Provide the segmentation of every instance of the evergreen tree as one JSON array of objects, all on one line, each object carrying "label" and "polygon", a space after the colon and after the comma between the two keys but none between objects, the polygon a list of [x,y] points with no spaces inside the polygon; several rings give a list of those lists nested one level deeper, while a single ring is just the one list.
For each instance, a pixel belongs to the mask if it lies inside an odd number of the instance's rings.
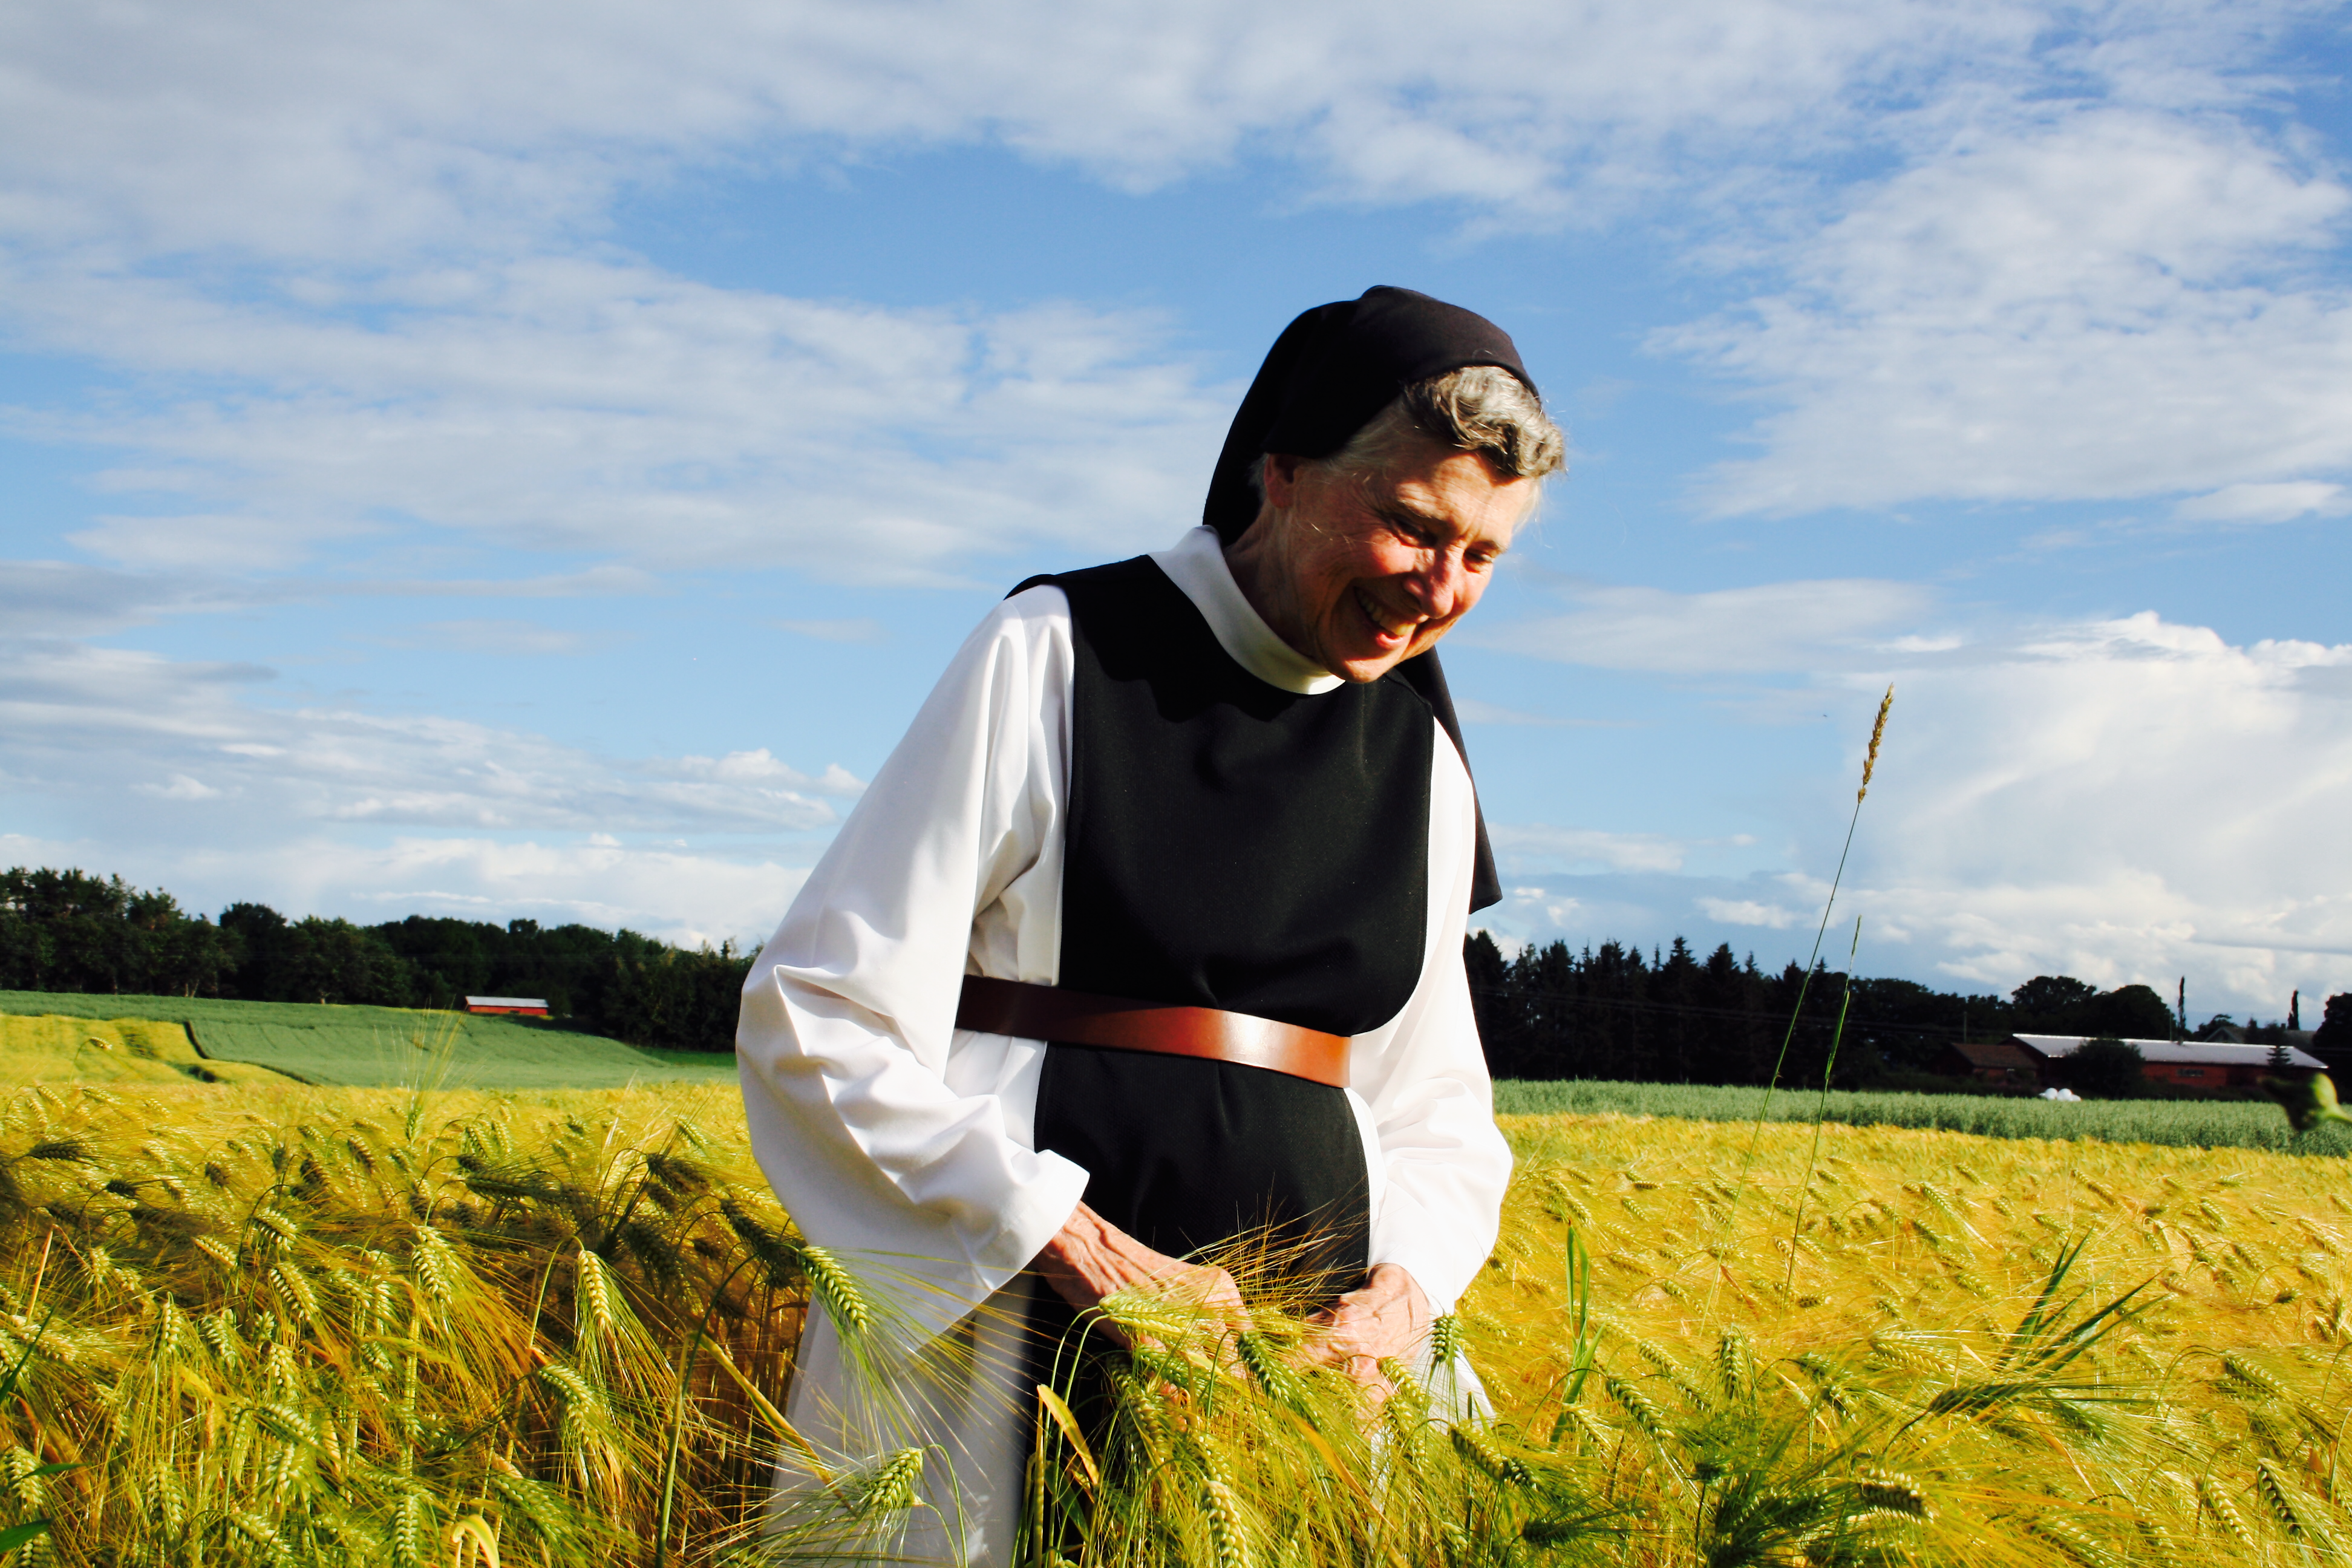
[{"label": "evergreen tree", "polygon": [[2327,1067],[2332,1074],[2352,1081],[2352,992],[2327,996],[2325,1003],[2321,1024],[2313,1036],[2311,1049]]}]

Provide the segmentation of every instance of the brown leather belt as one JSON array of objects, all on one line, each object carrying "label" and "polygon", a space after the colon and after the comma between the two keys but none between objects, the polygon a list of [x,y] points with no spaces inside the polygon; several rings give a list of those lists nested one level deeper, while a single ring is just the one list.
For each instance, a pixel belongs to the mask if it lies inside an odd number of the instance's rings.
[{"label": "brown leather belt", "polygon": [[960,1028],[1019,1037],[1219,1060],[1265,1068],[1337,1088],[1346,1088],[1349,1038],[1247,1015],[1190,1005],[1167,1005],[1089,994],[1052,986],[966,975],[955,1022]]}]

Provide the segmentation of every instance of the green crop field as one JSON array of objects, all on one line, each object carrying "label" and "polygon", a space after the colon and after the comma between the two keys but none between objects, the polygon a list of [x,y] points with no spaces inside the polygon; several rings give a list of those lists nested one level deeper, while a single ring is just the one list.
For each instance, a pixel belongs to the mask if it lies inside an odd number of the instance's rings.
[{"label": "green crop field", "polygon": [[1992,1137],[2136,1142],[2177,1147],[2247,1149],[2339,1156],[2352,1154],[2352,1131],[2334,1124],[2297,1137],[2277,1107],[2266,1101],[2126,1100],[2050,1102],[2032,1098],[1858,1091],[1831,1091],[1781,1089],[1769,1096],[1760,1088],[1578,1080],[1558,1081],[1503,1080],[1496,1086],[1496,1110],[1507,1115],[1611,1114],[1729,1122],[1766,1120],[1953,1131]]},{"label": "green crop field", "polygon": [[[483,1089],[609,1089],[661,1081],[734,1081],[731,1055],[655,1052],[529,1020],[364,1006],[332,1006],[136,995],[0,992],[0,1015],[99,1020],[148,1020],[182,1026],[204,1059],[223,1064],[247,1064],[316,1084],[364,1088],[432,1082]],[[24,1081],[26,1072],[0,1068],[0,1078]],[[33,1058],[19,1058],[17,1068],[31,1070]],[[88,1076],[60,1068],[60,1078]]]}]

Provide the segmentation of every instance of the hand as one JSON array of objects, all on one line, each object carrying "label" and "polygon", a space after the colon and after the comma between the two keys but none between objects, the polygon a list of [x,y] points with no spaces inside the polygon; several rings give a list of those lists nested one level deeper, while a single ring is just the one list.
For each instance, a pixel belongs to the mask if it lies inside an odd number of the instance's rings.
[{"label": "hand", "polygon": [[1393,1264],[1381,1264],[1371,1269],[1363,1286],[1339,1298],[1334,1304],[1308,1320],[1323,1331],[1309,1352],[1320,1363],[1339,1366],[1359,1384],[1384,1394],[1393,1389],[1380,1370],[1382,1361],[1406,1358],[1428,1337],[1434,1317],[1427,1297],[1407,1269]]},{"label": "hand", "polygon": [[[1150,1248],[1100,1216],[1082,1203],[1037,1256],[1032,1266],[1066,1302],[1083,1313],[1118,1291],[1137,1288],[1172,1294],[1198,1305],[1206,1316],[1242,1329],[1249,1325],[1248,1310],[1232,1277],[1223,1268],[1189,1263]],[[1129,1339],[1108,1320],[1101,1326],[1122,1348],[1132,1348]]]}]

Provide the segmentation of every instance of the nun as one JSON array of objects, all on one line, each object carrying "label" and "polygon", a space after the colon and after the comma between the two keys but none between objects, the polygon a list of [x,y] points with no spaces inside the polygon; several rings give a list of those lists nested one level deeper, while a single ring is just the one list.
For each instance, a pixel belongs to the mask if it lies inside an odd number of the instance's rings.
[{"label": "nun", "polygon": [[1508,335],[1473,312],[1399,288],[1308,310],[1282,332],[1240,407],[1211,481],[1202,523],[1164,551],[1024,583],[972,631],[751,967],[738,1026],[740,1075],[754,1154],[801,1231],[858,1282],[860,1326],[813,1313],[786,1413],[803,1444],[779,1471],[780,1498],[810,1497],[886,1454],[923,1451],[919,1507],[893,1559],[979,1565],[1012,1560],[1036,1402],[1034,1347],[1124,1288],[1187,1289],[1213,1308],[1240,1301],[1219,1247],[1271,1233],[1287,1300],[1318,1309],[1327,1358],[1371,1383],[1383,1358],[1414,1359],[1490,1253],[1508,1172],[1462,963],[1467,917],[1500,892],[1436,644],[1475,604],[1564,447]]}]

